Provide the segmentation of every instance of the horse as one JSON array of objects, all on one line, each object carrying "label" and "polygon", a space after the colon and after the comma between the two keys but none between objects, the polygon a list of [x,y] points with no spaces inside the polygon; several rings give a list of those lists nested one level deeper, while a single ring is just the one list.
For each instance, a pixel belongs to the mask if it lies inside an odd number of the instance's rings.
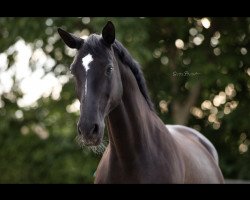
[{"label": "horse", "polygon": [[165,125],[162,120],[158,117],[148,93],[146,82],[139,64],[131,55],[128,51],[115,37],[115,25],[109,20],[102,30],[102,34],[92,34],[86,39],[79,37],[58,27],[58,32],[61,38],[68,47],[78,50],[70,68],[71,72],[75,80],[77,97],[80,102],[80,116],[77,125],[78,132],[77,137],[79,143],[86,146],[93,147],[100,145],[103,139],[105,122],[108,130],[108,134],[109,142],[103,154],[96,171],[94,183],[171,183],[224,183],[224,179],[218,163],[218,155],[216,149],[207,138],[197,131],[191,128],[180,125]]}]

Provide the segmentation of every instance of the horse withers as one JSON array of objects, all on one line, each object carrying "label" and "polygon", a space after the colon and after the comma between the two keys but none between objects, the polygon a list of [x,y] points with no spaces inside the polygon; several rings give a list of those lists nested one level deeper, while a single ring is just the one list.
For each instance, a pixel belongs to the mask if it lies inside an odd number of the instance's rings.
[{"label": "horse withers", "polygon": [[202,134],[188,127],[177,125],[165,125],[157,115],[148,93],[144,77],[139,64],[135,61],[127,50],[119,41],[115,39],[115,28],[112,22],[109,21],[103,29],[101,35],[91,34],[86,40],[65,31],[59,28],[58,33],[69,48],[77,49],[77,53],[71,66],[71,71],[75,79],[76,84],[77,96],[80,102],[80,117],[77,125],[78,133],[77,139],[81,145],[92,146],[97,146],[101,144],[104,133],[105,121],[108,129],[109,143],[98,166],[96,173],[95,183],[224,183],[224,179],[218,164],[218,157],[215,147]]}]

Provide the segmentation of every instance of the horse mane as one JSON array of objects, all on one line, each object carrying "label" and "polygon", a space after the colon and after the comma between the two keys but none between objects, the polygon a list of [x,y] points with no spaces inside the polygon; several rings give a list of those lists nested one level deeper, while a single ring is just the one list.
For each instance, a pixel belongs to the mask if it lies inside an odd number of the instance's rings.
[{"label": "horse mane", "polygon": [[146,101],[150,109],[155,112],[155,110],[154,105],[149,96],[149,95],[145,79],[142,72],[140,64],[135,60],[133,58],[128,51],[119,41],[115,40],[113,47],[114,51],[116,52],[119,57],[120,61],[124,64],[129,67],[134,75],[140,90]]}]

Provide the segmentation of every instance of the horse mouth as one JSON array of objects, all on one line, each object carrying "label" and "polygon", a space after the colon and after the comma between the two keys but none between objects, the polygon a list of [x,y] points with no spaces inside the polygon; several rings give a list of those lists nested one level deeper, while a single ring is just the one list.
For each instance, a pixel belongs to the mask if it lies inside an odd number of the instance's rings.
[{"label": "horse mouth", "polygon": [[94,140],[85,140],[85,146],[89,146],[89,147],[93,146],[97,146],[101,143],[101,139],[96,139]]},{"label": "horse mouth", "polygon": [[81,148],[85,148],[84,147],[88,150],[92,151],[94,153],[99,155],[103,154],[106,148],[106,146],[103,141],[102,137],[98,137],[98,139],[92,140],[88,140],[87,138],[87,140],[81,135],[77,135],[75,139],[76,139],[76,141]]},{"label": "horse mouth", "polygon": [[78,134],[76,137],[76,141],[79,146],[82,147],[86,146],[89,147],[96,146],[100,145],[102,141],[102,137],[97,137],[99,136],[95,137],[87,138],[82,135]]}]

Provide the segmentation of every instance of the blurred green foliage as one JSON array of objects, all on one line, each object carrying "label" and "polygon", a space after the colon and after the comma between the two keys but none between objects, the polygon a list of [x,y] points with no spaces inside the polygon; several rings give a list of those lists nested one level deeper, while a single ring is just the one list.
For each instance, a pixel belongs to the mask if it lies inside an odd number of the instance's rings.
[{"label": "blurred green foliage", "polygon": [[[1,94],[0,102],[0,183],[93,183],[93,176],[101,156],[93,153],[85,149],[81,150],[74,141],[76,134],[76,122],[80,113],[68,113],[66,108],[76,99],[73,81],[68,68],[73,59],[64,44],[59,38],[57,32],[57,27],[61,27],[77,35],[87,34],[95,32],[100,33],[107,20],[112,20],[116,27],[116,34],[118,38],[141,65],[153,100],[159,115],[164,122],[170,124],[174,123],[183,124],[197,129],[212,141],[219,153],[220,163],[224,176],[231,179],[250,179],[250,154],[248,150],[250,133],[249,121],[250,117],[249,107],[250,97],[250,57],[248,52],[250,45],[250,18],[165,18],[72,18],[54,18],[0,18],[0,53],[6,52],[8,48],[20,39],[31,45],[33,51],[40,48],[50,57],[55,60],[54,67],[48,71],[44,66],[46,73],[52,72],[58,77],[66,75],[71,79],[63,86],[60,98],[55,100],[51,96],[40,98],[35,105],[28,107],[19,107],[17,102],[23,95],[19,87],[19,83],[13,75],[14,83],[10,92]],[[5,71],[15,68],[15,52],[8,53],[8,65]],[[30,66],[32,70],[36,69],[36,64],[30,61]],[[17,111],[22,113],[22,117],[17,117]],[[178,76],[172,75],[178,72]]]}]

